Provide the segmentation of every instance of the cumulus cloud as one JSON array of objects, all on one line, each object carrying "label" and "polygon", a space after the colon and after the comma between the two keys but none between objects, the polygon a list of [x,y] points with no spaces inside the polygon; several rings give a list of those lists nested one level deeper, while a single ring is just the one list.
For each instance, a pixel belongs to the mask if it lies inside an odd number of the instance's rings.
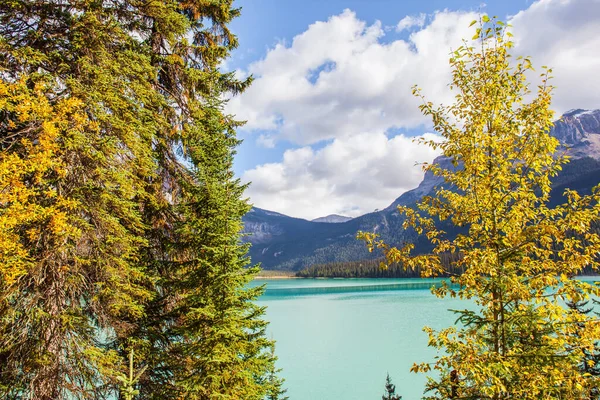
[{"label": "cumulus cloud", "polygon": [[552,107],[560,114],[572,108],[596,109],[600,107],[600,33],[600,0],[542,0],[533,4],[527,9],[512,17],[510,21],[516,44],[515,49],[519,54],[531,56],[535,68],[544,65],[552,68],[554,77],[551,83],[555,88]]},{"label": "cumulus cloud", "polygon": [[275,146],[275,141],[273,137],[267,134],[260,134],[258,138],[257,137],[257,141],[262,147],[269,148],[274,148]]},{"label": "cumulus cloud", "polygon": [[[272,48],[263,59],[249,66],[242,74],[253,74],[256,80],[244,94],[229,101],[228,111],[247,121],[245,132],[258,132],[257,141],[265,147],[273,147],[277,141],[284,140],[296,147],[285,152],[281,162],[261,165],[245,172],[243,180],[253,182],[247,194],[257,206],[296,216],[311,218],[334,213],[356,215],[386,206],[403,192],[416,186],[422,177],[421,169],[413,165],[417,161],[430,161],[435,155],[431,150],[414,143],[406,136],[389,137],[386,133],[400,128],[414,130],[429,122],[418,110],[419,100],[411,96],[411,86],[418,84],[427,98],[437,103],[452,103],[453,95],[448,86],[450,80],[449,53],[474,34],[468,24],[477,17],[475,13],[444,11],[435,14],[403,17],[396,26],[397,30],[413,30],[406,40],[382,41],[385,31],[378,22],[369,26],[348,9],[326,21],[312,24],[288,45],[281,43]],[[547,65],[554,68],[556,90],[553,105],[559,113],[571,108],[598,108],[600,88],[600,52],[600,0],[541,0],[509,19],[515,36],[517,53],[531,56],[535,66]]]},{"label": "cumulus cloud", "polygon": [[[390,139],[383,133],[364,132],[356,135],[335,140],[329,145],[317,151],[308,146],[286,151],[281,162],[261,165],[244,173],[243,180],[253,182],[246,193],[256,205],[295,216],[310,219],[334,213],[351,216],[357,216],[386,206],[401,193],[417,186],[422,178],[421,166],[416,163],[429,162],[437,155],[431,148],[422,145],[403,135],[398,135]],[[436,135],[426,134],[426,139],[434,139]]]},{"label": "cumulus cloud", "polygon": [[396,31],[399,32],[410,29],[414,27],[423,27],[425,23],[426,14],[422,13],[417,16],[407,16],[400,20],[396,27]]},{"label": "cumulus cloud", "polygon": [[425,122],[418,109],[419,100],[411,96],[411,87],[417,83],[422,86],[424,93],[440,101],[452,101],[447,87],[450,77],[448,61],[450,51],[461,45],[463,38],[469,36],[468,24],[476,15],[472,13],[452,12],[437,12],[428,26],[411,34],[409,41],[399,40],[388,43],[380,42],[384,32],[379,22],[369,26],[349,10],[331,18],[327,21],[314,23],[303,33],[295,37],[290,47],[280,43],[268,52],[263,60],[250,65],[249,70],[257,79],[243,95],[230,100],[227,110],[248,121],[245,130],[266,130],[275,132],[274,139],[285,139],[301,146],[368,131],[382,132],[392,127],[414,128]]}]

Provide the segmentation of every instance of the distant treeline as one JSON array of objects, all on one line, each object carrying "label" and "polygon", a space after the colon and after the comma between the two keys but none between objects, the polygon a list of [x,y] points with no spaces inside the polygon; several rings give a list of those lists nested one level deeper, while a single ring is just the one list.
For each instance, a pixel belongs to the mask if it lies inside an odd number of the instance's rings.
[{"label": "distant treeline", "polygon": [[[384,258],[375,259],[356,261],[326,263],[313,265],[296,273],[296,277],[311,278],[416,278],[421,277],[421,270],[405,270],[402,265],[394,264],[385,269],[380,266]],[[462,274],[463,269],[455,266],[455,262],[460,258],[457,254],[442,254],[442,262],[450,273],[447,275],[455,275]],[[599,274],[588,267],[582,271],[581,275],[595,275]]]},{"label": "distant treeline", "polygon": [[[405,270],[403,266],[398,264],[393,264],[385,268],[380,267],[385,258],[356,261],[326,263],[313,265],[296,273],[297,277],[314,278],[324,277],[331,278],[415,278],[421,277],[421,272],[419,269],[413,270]],[[447,268],[451,274],[460,274],[463,272],[462,268],[453,267],[454,263],[459,259],[459,256],[454,254],[442,254],[442,262]]]}]

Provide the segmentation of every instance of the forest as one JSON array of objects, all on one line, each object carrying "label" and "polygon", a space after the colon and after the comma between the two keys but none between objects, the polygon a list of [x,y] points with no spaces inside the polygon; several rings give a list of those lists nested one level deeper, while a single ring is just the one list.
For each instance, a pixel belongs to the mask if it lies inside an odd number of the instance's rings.
[{"label": "forest", "polygon": [[[413,269],[405,268],[402,264],[396,263],[387,264],[385,258],[376,258],[357,261],[339,262],[335,262],[319,264],[314,264],[295,273],[295,276],[303,278],[417,278],[422,277],[423,270],[418,265]],[[456,276],[464,273],[465,267],[459,263],[461,257],[456,254],[445,253],[440,255],[440,260],[444,269],[443,273],[437,276],[444,277]],[[598,271],[592,265],[588,265],[581,270],[577,275],[586,276],[594,276],[598,275]],[[269,271],[273,274],[278,274],[274,271]]]},{"label": "forest", "polygon": [[[418,278],[422,276],[422,272],[420,268],[410,269],[405,268],[402,264],[396,263],[386,265],[384,258],[357,261],[328,263],[320,264],[316,264],[297,272],[295,276],[305,278]],[[444,277],[460,274],[464,272],[463,267],[453,267],[452,264],[458,260],[459,256],[448,254],[441,255],[442,262],[445,266],[445,272]]]}]

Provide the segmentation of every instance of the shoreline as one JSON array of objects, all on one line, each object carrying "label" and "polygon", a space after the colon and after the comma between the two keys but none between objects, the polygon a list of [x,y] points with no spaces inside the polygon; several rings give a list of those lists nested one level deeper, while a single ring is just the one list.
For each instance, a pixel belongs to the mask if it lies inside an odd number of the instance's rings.
[{"label": "shoreline", "polygon": [[253,279],[290,279],[301,278],[296,276],[296,271],[290,271],[268,270],[260,270],[257,274]]},{"label": "shoreline", "polygon": [[[393,279],[425,279],[421,277],[401,277],[403,278],[395,277],[363,277],[359,278],[355,277],[300,277],[293,274],[288,275],[279,273],[270,274],[262,275],[259,272],[252,280],[270,280],[293,279],[349,279],[347,280],[356,279],[376,279],[380,280]],[[596,275],[579,275],[575,278],[595,278],[599,280],[594,280],[594,282],[600,282],[600,278],[600,274]],[[433,277],[430,279],[434,279],[438,278],[442,279],[445,277]]]},{"label": "shoreline", "polygon": [[294,275],[271,275],[273,276],[267,275],[257,275],[252,279],[257,280],[255,279],[269,280],[288,279],[307,279],[302,277],[298,277]]}]

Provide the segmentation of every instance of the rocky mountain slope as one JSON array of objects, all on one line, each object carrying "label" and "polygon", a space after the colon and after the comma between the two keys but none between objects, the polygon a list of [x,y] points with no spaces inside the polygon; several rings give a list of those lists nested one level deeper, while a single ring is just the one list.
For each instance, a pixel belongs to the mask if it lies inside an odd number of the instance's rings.
[{"label": "rocky mountain slope", "polygon": [[[265,269],[298,270],[313,264],[337,261],[361,260],[378,256],[368,252],[363,242],[355,240],[356,231],[377,231],[386,242],[394,244],[417,240],[416,247],[419,251],[428,251],[428,245],[423,241],[419,241],[414,232],[401,229],[402,219],[396,209],[398,205],[412,205],[424,195],[432,193],[434,187],[441,183],[440,178],[427,173],[420,185],[416,188],[403,194],[385,209],[342,222],[334,223],[326,223],[289,217],[282,214],[255,208],[244,217],[245,234],[244,240],[251,243],[250,255],[253,263],[260,262]],[[551,134],[559,139],[564,149],[572,158],[554,182],[552,201],[556,203],[562,202],[562,194],[565,188],[575,189],[582,193],[589,193],[592,187],[600,183],[600,111],[573,110],[566,113],[556,122]],[[436,162],[445,163],[444,158],[438,158]]]},{"label": "rocky mountain slope", "polygon": [[568,153],[574,158],[590,157],[596,159],[600,158],[600,110],[586,110],[576,109],[567,112],[562,116],[560,120],[556,121],[551,133],[554,136],[564,145],[568,148]]}]

